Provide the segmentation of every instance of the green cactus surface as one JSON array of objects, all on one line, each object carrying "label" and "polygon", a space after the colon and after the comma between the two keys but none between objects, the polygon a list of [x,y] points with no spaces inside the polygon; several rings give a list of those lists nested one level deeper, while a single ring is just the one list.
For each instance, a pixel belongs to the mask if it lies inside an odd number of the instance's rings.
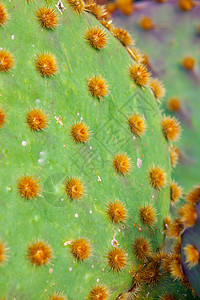
[{"label": "green cactus surface", "polygon": [[[167,142],[162,131],[160,110],[149,88],[136,86],[128,74],[128,66],[133,62],[121,43],[111,35],[109,31],[102,26],[93,15],[86,12],[78,13],[67,3],[62,2],[66,9],[61,14],[54,1],[34,1],[14,0],[0,2],[5,6],[8,16],[6,23],[0,26],[0,103],[1,107],[0,152],[0,201],[1,205],[0,218],[1,237],[0,260],[0,295],[9,299],[55,299],[51,296],[61,292],[68,299],[75,300],[90,297],[92,288],[102,286],[109,292],[108,299],[115,299],[120,293],[129,289],[132,283],[131,271],[140,263],[133,250],[133,242],[140,237],[148,238],[154,251],[163,243],[163,218],[168,212],[170,200],[170,187],[171,169]],[[86,40],[85,35],[87,30],[96,26],[103,30],[107,37],[107,44],[100,50],[94,48]],[[54,10],[58,20],[58,27],[44,28],[39,21],[36,12],[45,5]],[[109,93],[100,99],[91,95],[88,89],[88,80],[95,76],[100,77],[106,81]],[[123,222],[115,223],[108,216],[108,206],[116,200],[122,202],[126,211],[126,218]],[[128,126],[127,119],[133,113],[141,115],[146,124],[146,130],[141,137],[133,134]],[[145,225],[140,218],[139,208],[147,203],[155,210],[157,222],[151,226]],[[156,189],[150,183],[149,172],[155,166],[163,170],[166,181],[160,189]],[[55,68],[54,76],[47,76],[48,66],[39,67],[37,62],[39,55],[55,56],[56,64],[50,66],[50,72]],[[122,154],[129,158],[125,174],[119,174],[114,167],[113,160],[117,154]],[[89,129],[87,139],[82,131],[83,140],[79,143],[73,139],[72,126],[81,122]],[[1,67],[9,64],[1,57],[6,51],[14,57],[13,68],[6,70]],[[122,259],[111,265],[109,259],[114,250],[123,252]],[[67,188],[70,179],[79,180],[69,195]],[[77,240],[85,242],[77,251],[73,252],[73,246]],[[33,255],[33,245],[40,242],[41,248]],[[36,110],[36,116],[32,118],[35,125],[31,127],[30,113]],[[42,115],[43,122],[36,123],[39,111]],[[43,76],[38,70],[43,70]]]}]

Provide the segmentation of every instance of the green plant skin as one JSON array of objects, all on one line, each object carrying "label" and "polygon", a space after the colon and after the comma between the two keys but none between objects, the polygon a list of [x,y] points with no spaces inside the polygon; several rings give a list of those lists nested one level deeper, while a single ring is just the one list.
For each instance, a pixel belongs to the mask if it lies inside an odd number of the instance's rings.
[{"label": "green plant skin", "polygon": [[[168,213],[170,198],[170,166],[168,144],[163,135],[160,123],[161,119],[160,111],[154,98],[148,88],[142,89],[133,85],[128,73],[128,66],[132,61],[121,44],[105,29],[109,40],[108,46],[100,51],[96,51],[85,41],[84,34],[88,27],[97,25],[103,28],[93,16],[85,13],[78,15],[65,3],[66,9],[62,16],[57,12],[60,25],[54,31],[42,29],[35,16],[35,10],[45,3],[40,0],[29,4],[22,0],[5,3],[10,17],[5,27],[0,28],[1,46],[15,56],[15,68],[8,73],[0,72],[0,103],[6,113],[6,122],[1,131],[1,149],[0,196],[1,208],[0,217],[1,239],[7,243],[8,251],[8,261],[1,266],[0,295],[7,297],[16,297],[20,299],[47,299],[55,292],[63,292],[69,300],[85,299],[91,288],[99,282],[109,288],[110,299],[114,299],[122,292],[130,287],[133,281],[129,271],[139,263],[132,250],[132,244],[135,238],[142,235],[151,239],[154,252],[163,240],[162,228],[163,216]],[[37,240],[43,240],[52,248],[54,256],[49,265],[41,267],[34,267],[27,258],[27,246]],[[45,52],[50,52],[56,56],[60,70],[53,78],[44,78],[35,69],[34,62],[36,55]],[[112,247],[111,242],[115,233],[119,244],[127,253],[127,267],[121,272],[113,272],[107,264],[106,254]],[[19,194],[17,187],[17,180],[28,173],[38,179],[41,189],[40,196],[32,200],[24,200]],[[71,255],[69,246],[64,246],[64,242],[82,237],[87,239],[92,247],[92,256],[81,263],[76,261]],[[109,84],[109,95],[100,102],[89,94],[87,87],[87,79],[94,75],[102,75]],[[26,123],[26,114],[32,108],[41,108],[48,116],[48,128],[41,132],[32,132]],[[128,218],[124,224],[112,224],[106,213],[106,204],[117,199],[122,200],[128,212]],[[86,188],[86,193],[80,201],[73,201],[67,198],[64,189],[65,179],[71,176],[81,178]],[[144,114],[147,125],[147,129],[143,137],[134,139],[127,125],[127,115],[134,112]],[[85,144],[75,144],[70,135],[70,127],[75,120],[80,121],[81,116],[91,131],[91,139]],[[161,166],[165,171],[168,185],[159,192],[149,185],[148,170],[153,164]],[[150,202],[156,209],[158,221],[153,229],[143,225],[139,217],[139,208],[141,203]],[[131,158],[132,164],[131,172],[124,177],[114,171],[112,164],[113,156],[119,152],[126,153]],[[142,168],[137,167],[137,158],[142,159]],[[61,116],[63,125],[59,124],[55,118]],[[138,226],[142,227],[142,232],[138,231]],[[24,140],[27,146],[21,145]]]}]

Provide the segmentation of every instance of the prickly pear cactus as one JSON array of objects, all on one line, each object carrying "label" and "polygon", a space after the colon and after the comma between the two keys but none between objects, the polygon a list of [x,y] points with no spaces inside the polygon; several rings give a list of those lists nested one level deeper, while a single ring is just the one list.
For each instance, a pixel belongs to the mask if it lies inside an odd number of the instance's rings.
[{"label": "prickly pear cactus", "polygon": [[[171,138],[168,130],[172,123],[178,136],[180,132],[179,124],[174,120],[170,121],[166,116],[162,121],[156,100],[149,88],[149,74],[144,67],[133,62],[122,44],[102,24],[110,25],[103,10],[92,2],[72,1],[67,2],[14,0],[0,2],[0,106],[1,163],[0,188],[1,211],[0,224],[1,231],[0,254],[0,295],[9,299],[103,299],[114,299],[132,286],[132,270],[163,243],[163,218],[168,212],[170,200],[170,163],[167,139]],[[95,17],[99,17],[101,24]]]},{"label": "prickly pear cactus", "polygon": [[184,188],[184,192],[190,190],[192,186],[196,185],[199,177],[199,173],[200,163],[198,151],[199,138],[199,130],[200,126],[198,113],[199,107],[198,95],[200,91],[199,54],[200,37],[198,28],[199,26],[200,1],[182,0],[169,0],[164,3],[156,3],[161,1],[156,1],[143,1],[135,4],[135,11],[131,17],[120,16],[116,12],[113,16],[114,21],[120,26],[125,26],[129,30],[136,41],[138,46],[148,57],[148,64],[153,76],[158,78],[164,82],[166,89],[166,95],[162,105],[162,109],[181,120],[183,131],[182,137],[176,145],[178,146],[180,155],[179,163],[177,167],[174,171],[174,176]]}]

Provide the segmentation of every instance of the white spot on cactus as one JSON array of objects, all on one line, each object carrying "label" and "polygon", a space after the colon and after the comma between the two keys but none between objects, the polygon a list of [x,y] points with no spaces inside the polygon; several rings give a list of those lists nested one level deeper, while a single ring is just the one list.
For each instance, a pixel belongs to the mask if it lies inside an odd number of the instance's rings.
[{"label": "white spot on cactus", "polygon": [[92,214],[92,210],[90,210],[90,214]]},{"label": "white spot on cactus", "polygon": [[154,199],[154,197],[156,196],[152,195],[152,199]]},{"label": "white spot on cactus", "polygon": [[141,168],[142,164],[142,160],[139,158],[137,158],[137,167],[140,168]]},{"label": "white spot on cactus", "polygon": [[53,269],[51,267],[49,270],[50,275],[52,272],[53,274]]},{"label": "white spot on cactus", "polygon": [[32,45],[32,47],[35,47],[35,45]]},{"label": "white spot on cactus", "polygon": [[73,241],[69,240],[65,242],[64,245],[65,246],[67,246],[71,244],[72,242]]},{"label": "white spot on cactus", "polygon": [[92,268],[94,268],[94,265],[92,265]]},{"label": "white spot on cactus", "polygon": [[92,146],[90,146],[90,150],[92,150]]},{"label": "white spot on cactus", "polygon": [[45,151],[41,151],[40,154],[42,156],[44,156],[45,153],[43,152]]},{"label": "white spot on cactus", "polygon": [[12,189],[12,187],[9,186],[5,188],[8,190],[9,191],[13,190]]},{"label": "white spot on cactus", "polygon": [[11,39],[14,40],[15,36],[13,35],[12,34]]},{"label": "white spot on cactus", "polygon": [[83,117],[81,117],[80,120],[83,121]]},{"label": "white spot on cactus", "polygon": [[56,117],[57,116],[53,117],[57,120],[57,124],[58,122],[62,127],[63,125],[62,121],[61,116],[57,117]]},{"label": "white spot on cactus", "polygon": [[72,267],[70,267],[69,270],[70,273],[72,271]]},{"label": "white spot on cactus", "polygon": [[102,272],[104,272],[104,270],[106,269],[102,268]]},{"label": "white spot on cactus", "polygon": [[76,218],[80,217],[79,216],[76,212],[75,217]]},{"label": "white spot on cactus", "polygon": [[136,138],[134,135],[133,137],[134,141]]},{"label": "white spot on cactus", "polygon": [[99,280],[101,279],[97,278],[97,282],[101,281]]},{"label": "white spot on cactus", "polygon": [[117,247],[119,245],[118,241],[114,238],[116,237],[116,232],[113,236],[113,239],[111,240],[111,244],[113,247]]},{"label": "white spot on cactus", "polygon": [[98,176],[98,182],[102,181],[99,175]]},{"label": "white spot on cactus", "polygon": [[118,232],[121,232],[120,228],[117,228]]},{"label": "white spot on cactus", "polygon": [[64,200],[64,198],[61,198],[62,203]]},{"label": "white spot on cactus", "polygon": [[64,6],[61,0],[59,0],[56,5],[55,5],[58,10],[60,11],[60,12],[62,16],[63,11],[67,8],[65,7]]},{"label": "white spot on cactus", "polygon": [[115,239],[114,238],[111,242],[111,244],[113,247],[117,247],[119,244],[117,240]]},{"label": "white spot on cactus", "polygon": [[27,144],[27,142],[26,141],[22,141],[22,145],[24,148]]},{"label": "white spot on cactus", "polygon": [[34,101],[38,104],[40,101],[41,100],[37,99]]},{"label": "white spot on cactus", "polygon": [[79,116],[80,114],[78,111],[77,115]]},{"label": "white spot on cactus", "polygon": [[42,159],[38,159],[38,162],[41,166],[44,162],[44,160]]}]

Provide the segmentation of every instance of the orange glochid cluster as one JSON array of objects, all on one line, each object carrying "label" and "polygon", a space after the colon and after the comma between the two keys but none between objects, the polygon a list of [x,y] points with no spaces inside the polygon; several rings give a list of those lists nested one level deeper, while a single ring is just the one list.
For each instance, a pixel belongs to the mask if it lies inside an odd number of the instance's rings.
[{"label": "orange glochid cluster", "polygon": [[107,206],[107,211],[106,211],[108,216],[113,223],[117,223],[124,222],[126,219],[127,214],[127,210],[126,210],[124,205],[119,201],[115,200],[114,202],[110,202]]},{"label": "orange glochid cluster", "polygon": [[186,195],[186,200],[190,203],[195,205],[200,199],[200,185],[197,186],[189,192]]},{"label": "orange glochid cluster", "polygon": [[43,111],[41,109],[37,108],[30,111],[29,112],[26,117],[26,121],[29,127],[32,131],[40,131],[46,128],[47,126],[47,117]]},{"label": "orange glochid cluster", "polygon": [[127,122],[132,133],[133,133],[141,137],[144,133],[146,129],[146,124],[144,118],[137,113],[135,114],[134,114],[129,117]]},{"label": "orange glochid cluster", "polygon": [[47,53],[43,53],[45,54],[41,54],[37,55],[36,59],[35,60],[35,66],[37,70],[42,76],[46,77],[50,77],[56,74],[58,70],[58,67],[56,59],[54,55]]},{"label": "orange glochid cluster", "polygon": [[173,259],[170,263],[169,267],[170,271],[170,275],[175,279],[182,280],[184,276],[181,265],[181,255],[175,255],[173,258]]},{"label": "orange glochid cluster", "polygon": [[52,257],[52,251],[49,245],[46,244],[42,241],[38,241],[31,244],[29,245],[27,251],[27,257],[29,260],[33,265],[42,266],[45,264],[48,264],[50,260]]},{"label": "orange glochid cluster", "polygon": [[165,89],[163,84],[159,79],[155,78],[156,79],[152,79],[150,83],[150,87],[153,92],[154,95],[157,102],[160,102],[161,99],[164,98],[165,94]]},{"label": "orange glochid cluster", "polygon": [[55,293],[48,299],[51,300],[67,300],[67,298],[63,295],[59,293]]},{"label": "orange glochid cluster", "polygon": [[161,272],[160,268],[160,264],[155,263],[152,259],[148,258],[148,260],[144,262],[146,263],[140,265],[134,274],[134,284],[139,287],[143,284],[148,284],[148,286],[157,284],[160,280]]},{"label": "orange glochid cluster", "polygon": [[179,138],[181,133],[181,129],[179,121],[174,117],[170,117],[164,116],[161,122],[161,127],[162,125],[163,132],[167,140],[171,141],[175,141]]},{"label": "orange glochid cluster", "polygon": [[167,236],[170,237],[175,238],[180,236],[180,234],[182,231],[184,227],[184,225],[181,219],[180,218],[176,218],[168,224],[168,227],[166,231]]},{"label": "orange glochid cluster", "polygon": [[89,91],[92,96],[97,98],[101,101],[104,96],[105,98],[108,94],[108,86],[105,80],[100,76],[94,76],[87,80],[88,89]]},{"label": "orange glochid cluster", "polygon": [[6,114],[5,114],[3,109],[0,107],[0,129],[4,126],[5,120],[5,118]]},{"label": "orange glochid cluster", "polygon": [[79,179],[75,178],[70,178],[66,180],[65,187],[65,191],[67,195],[70,199],[77,200],[78,200],[84,195],[85,189],[82,182]]},{"label": "orange glochid cluster", "polygon": [[179,0],[178,3],[179,8],[184,11],[189,11],[195,6],[195,2],[192,0]]},{"label": "orange glochid cluster", "polygon": [[189,227],[194,225],[196,223],[197,217],[197,213],[195,207],[195,205],[190,203],[185,203],[179,208],[178,213],[180,217],[182,222],[184,223],[185,227]]},{"label": "orange glochid cluster", "polygon": [[152,166],[149,171],[149,176],[150,184],[155,188],[159,190],[164,187],[165,187],[166,183],[166,175],[163,170],[163,169],[158,166]]},{"label": "orange glochid cluster", "polygon": [[180,236],[176,239],[175,240],[173,246],[173,252],[171,252],[175,255],[180,255],[181,253],[181,236]]},{"label": "orange glochid cluster", "polygon": [[86,239],[82,238],[81,238],[72,242],[70,246],[70,251],[73,256],[79,261],[82,261],[86,259],[91,256],[91,247],[89,243]]},{"label": "orange glochid cluster", "polygon": [[182,61],[182,67],[189,71],[192,71],[193,70],[195,65],[195,61],[193,57],[189,56],[185,57]]},{"label": "orange glochid cluster", "polygon": [[107,253],[107,260],[108,264],[113,271],[122,271],[125,267],[127,262],[126,261],[126,255],[125,251],[121,248],[115,248],[111,250]]},{"label": "orange glochid cluster", "polygon": [[39,187],[38,180],[39,180],[38,178],[34,179],[33,176],[27,175],[28,176],[24,176],[19,179],[18,182],[17,186],[20,196],[26,199],[33,199],[37,196],[39,195],[40,185]]},{"label": "orange glochid cluster", "polygon": [[140,27],[144,30],[148,31],[156,27],[155,26],[153,23],[151,18],[147,16],[145,16],[141,18],[140,21]]},{"label": "orange glochid cluster", "polygon": [[88,126],[84,124],[84,123],[80,121],[81,122],[76,122],[71,126],[70,130],[70,134],[73,139],[76,143],[84,143],[88,141],[90,137],[90,132],[88,130]]},{"label": "orange glochid cluster", "polygon": [[49,29],[53,29],[58,26],[58,19],[56,14],[55,9],[49,8],[51,7],[44,6],[42,7],[40,7],[39,10],[36,11],[36,15],[38,20],[40,23],[42,27]]},{"label": "orange glochid cluster", "polygon": [[14,59],[12,55],[7,51],[5,50],[0,50],[0,72],[7,72],[11,70],[14,66]]},{"label": "orange glochid cluster", "polygon": [[153,224],[157,222],[156,213],[154,209],[151,205],[146,203],[147,204],[142,204],[139,209],[140,218],[144,224],[149,226],[153,226]]},{"label": "orange glochid cluster", "polygon": [[176,167],[177,164],[180,156],[180,152],[179,152],[178,148],[172,145],[170,145],[169,150],[171,164],[172,168]]},{"label": "orange glochid cluster", "polygon": [[1,3],[0,4],[0,26],[1,26],[5,25],[8,19],[8,15],[4,5]]},{"label": "orange glochid cluster", "polygon": [[199,260],[199,253],[197,249],[192,245],[191,244],[187,244],[183,249],[185,257],[185,262],[188,266],[189,270],[190,269],[194,267],[198,264]]},{"label": "orange glochid cluster", "polygon": [[128,158],[126,154],[120,154],[116,155],[113,159],[113,166],[116,172],[117,171],[119,174],[124,175],[125,175],[130,172],[131,168],[131,161],[129,157]]},{"label": "orange glochid cluster", "polygon": [[182,194],[182,188],[173,180],[170,185],[171,194],[170,196],[171,204],[172,206],[176,205],[180,198],[181,198]]},{"label": "orange glochid cluster", "polygon": [[134,42],[129,33],[124,29],[120,28],[114,28],[116,27],[112,28],[111,32],[115,38],[117,38],[123,45],[127,47],[128,46],[130,46],[134,44]]},{"label": "orange glochid cluster", "polygon": [[180,111],[181,107],[181,104],[179,99],[174,97],[172,98],[170,98],[167,103],[167,108],[171,111],[175,112]]},{"label": "orange glochid cluster", "polygon": [[98,5],[96,1],[94,0],[85,0],[85,11],[87,11],[91,13],[98,19],[100,23],[102,23],[105,27],[110,28],[110,20],[108,16],[108,12],[104,5]]},{"label": "orange glochid cluster", "polygon": [[102,285],[98,286],[96,286],[91,289],[88,296],[89,300],[107,300],[108,298],[109,293],[108,292],[106,288]]},{"label": "orange glochid cluster", "polygon": [[150,80],[150,73],[148,71],[146,66],[142,64],[138,63],[134,63],[134,64],[129,66],[129,74],[132,80],[138,85],[142,87],[148,85]]},{"label": "orange glochid cluster", "polygon": [[100,28],[99,28],[96,26],[91,28],[86,31],[85,36],[86,41],[94,48],[98,50],[100,50],[106,46],[107,44],[107,37],[105,31]]},{"label": "orange glochid cluster", "polygon": [[163,258],[161,262],[161,266],[162,270],[164,270],[166,273],[170,273],[171,268],[170,267],[171,262],[176,258],[176,255],[173,253],[167,253]]},{"label": "orange glochid cluster", "polygon": [[67,2],[72,8],[76,13],[80,13],[84,11],[85,7],[84,1],[80,0],[67,0]]},{"label": "orange glochid cluster", "polygon": [[0,267],[7,259],[7,252],[6,243],[2,242],[0,238]]},{"label": "orange glochid cluster", "polygon": [[151,247],[150,243],[148,239],[143,237],[139,237],[138,239],[137,237],[133,243],[133,249],[136,256],[139,260],[144,260],[150,255],[152,250]]}]

